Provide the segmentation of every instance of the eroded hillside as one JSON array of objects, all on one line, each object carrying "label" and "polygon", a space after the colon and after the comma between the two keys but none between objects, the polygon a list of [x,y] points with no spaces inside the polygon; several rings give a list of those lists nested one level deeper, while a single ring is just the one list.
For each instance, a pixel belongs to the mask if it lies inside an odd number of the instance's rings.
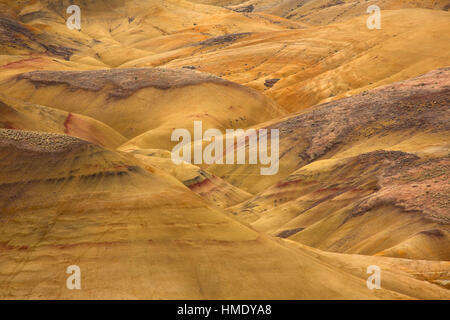
[{"label": "eroded hillside", "polygon": [[[4,299],[101,299],[449,299],[450,269],[450,143],[450,17],[448,1],[222,0],[78,0],[81,13],[80,30],[67,28],[69,0],[0,0],[0,297]],[[244,159],[250,159],[250,139],[226,145],[221,156],[215,148],[213,164],[197,162],[173,162],[174,130],[184,129],[193,141],[187,150],[193,154],[207,144],[194,125],[201,122],[203,131],[216,130],[212,143],[226,138],[226,130],[267,130],[266,139],[279,132],[279,155],[275,174],[261,175],[261,164],[227,162],[235,147],[246,148]],[[83,270],[83,290],[67,290],[65,268],[75,264]],[[367,286],[367,266],[378,265],[382,271],[382,289],[370,290]],[[381,7],[381,29],[367,29],[367,9],[371,4]],[[272,143],[266,152],[276,150]]]}]

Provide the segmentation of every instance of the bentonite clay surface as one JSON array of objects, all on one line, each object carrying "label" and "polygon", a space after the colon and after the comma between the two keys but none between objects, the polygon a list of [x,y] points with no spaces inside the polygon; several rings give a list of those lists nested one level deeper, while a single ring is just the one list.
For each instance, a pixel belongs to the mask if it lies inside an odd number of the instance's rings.
[{"label": "bentonite clay surface", "polygon": [[[294,0],[111,0],[69,1],[42,0],[24,1],[0,0],[0,129],[0,177],[0,299],[446,299],[450,299],[450,67],[450,42],[448,0],[426,1],[382,0],[382,30],[367,29],[367,2],[337,0],[311,1],[305,6]],[[202,133],[214,128],[222,134],[229,129],[279,129],[279,139],[267,141],[267,153],[279,167],[274,175],[262,176],[264,142],[260,139],[257,163],[214,163],[173,163],[174,129],[187,129],[193,149],[215,145],[214,160],[231,155],[231,143],[218,148],[218,137],[201,145],[192,123],[202,120]],[[67,28],[68,6],[77,3],[81,9],[80,30]],[[67,268],[76,264],[81,270],[81,290],[69,290]],[[367,268],[373,264],[381,268],[381,289],[369,289]]]},{"label": "bentonite clay surface", "polygon": [[[308,162],[313,161],[331,149],[343,143],[345,138],[357,130],[363,131],[371,126],[378,124],[372,131],[374,132],[382,130],[388,132],[411,129],[430,129],[436,132],[450,130],[450,115],[449,111],[450,91],[450,68],[444,68],[427,73],[414,79],[400,82],[385,86],[347,98],[317,106],[312,111],[299,114],[270,127],[280,129],[280,134],[285,137],[289,136],[298,137],[298,130],[305,128],[304,135],[310,146],[302,152],[301,157]],[[367,137],[373,133],[366,132]]]}]

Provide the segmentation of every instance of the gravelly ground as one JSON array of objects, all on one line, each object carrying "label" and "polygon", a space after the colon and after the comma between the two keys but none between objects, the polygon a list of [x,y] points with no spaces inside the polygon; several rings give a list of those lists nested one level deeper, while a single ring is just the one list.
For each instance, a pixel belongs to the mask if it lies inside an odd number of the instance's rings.
[{"label": "gravelly ground", "polygon": [[21,149],[29,149],[33,151],[48,152],[57,152],[64,151],[76,146],[89,143],[85,141],[71,136],[51,133],[28,131],[5,129],[0,129],[0,145],[12,145]]}]

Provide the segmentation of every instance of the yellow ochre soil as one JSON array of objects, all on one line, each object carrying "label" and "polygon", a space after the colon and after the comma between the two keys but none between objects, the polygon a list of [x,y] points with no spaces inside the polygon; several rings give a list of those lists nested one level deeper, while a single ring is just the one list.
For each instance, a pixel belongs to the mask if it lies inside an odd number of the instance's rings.
[{"label": "yellow ochre soil", "polygon": [[[450,299],[450,6],[446,0],[367,0],[80,0],[81,30],[70,30],[66,25],[68,0],[0,0],[0,299]],[[273,175],[260,175],[261,165],[175,164],[171,158],[173,129],[185,128],[193,135],[193,121],[202,121],[203,129],[279,129],[279,171]],[[68,290],[66,267],[73,265],[81,267],[82,290]],[[371,291],[366,285],[368,265],[381,268],[381,289]],[[368,30],[366,23],[370,4],[381,7],[381,29]]]}]

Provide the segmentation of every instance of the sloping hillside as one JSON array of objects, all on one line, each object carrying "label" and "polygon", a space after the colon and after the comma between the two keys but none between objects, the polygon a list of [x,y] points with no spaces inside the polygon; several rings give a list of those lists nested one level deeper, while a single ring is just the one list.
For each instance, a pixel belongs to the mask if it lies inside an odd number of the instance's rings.
[{"label": "sloping hillside", "polygon": [[[126,154],[106,150],[78,139],[62,135],[0,129],[0,142],[2,191],[0,200],[2,211],[0,262],[2,266],[0,297],[5,298],[146,298],[152,299],[183,298],[382,298],[435,297],[447,294],[445,290],[404,273],[403,277],[420,286],[421,291],[413,292],[387,272],[386,281],[391,289],[368,291],[365,285],[364,273],[355,275],[322,262],[307,248],[293,248],[282,242],[267,238],[233,220],[207,204],[175,179],[152,167],[144,165]],[[68,290],[63,286],[65,275],[60,268],[76,263],[84,270],[83,290],[76,292]],[[236,270],[242,275],[236,283]]]}]

